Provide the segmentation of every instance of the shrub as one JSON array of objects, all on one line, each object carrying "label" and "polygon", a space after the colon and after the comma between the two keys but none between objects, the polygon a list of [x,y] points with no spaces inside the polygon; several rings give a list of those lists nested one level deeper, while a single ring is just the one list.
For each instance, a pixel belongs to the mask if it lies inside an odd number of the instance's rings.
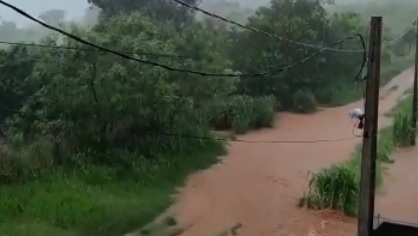
[{"label": "shrub", "polygon": [[317,103],[315,97],[315,96],[311,90],[305,89],[300,89],[294,94],[292,99],[293,101],[293,109],[295,112],[304,113],[310,113],[315,111],[316,109]]},{"label": "shrub", "polygon": [[231,123],[233,129],[236,133],[241,134],[246,133],[250,128],[253,118],[253,101],[251,97],[247,96],[234,96],[236,97],[232,97],[229,103]]},{"label": "shrub", "polygon": [[377,153],[377,160],[387,163],[393,163],[393,159],[391,158],[393,151],[394,153],[395,146],[393,140],[392,134],[389,129],[385,129],[381,131],[381,134],[378,140]]},{"label": "shrub", "polygon": [[393,123],[393,140],[396,146],[405,147],[410,145],[409,140],[410,142],[411,135],[415,135],[414,131],[411,125],[411,116],[408,114],[404,112],[399,112],[395,115]]},{"label": "shrub", "polygon": [[38,177],[41,174],[51,169],[54,163],[53,152],[53,148],[48,139],[40,139],[27,147],[21,146],[17,143],[5,143],[1,145],[0,154],[0,184],[8,184],[16,182],[20,182]]},{"label": "shrub", "polygon": [[402,57],[408,55],[409,52],[408,48],[405,44],[401,44],[399,43],[392,46],[392,51],[395,56]]},{"label": "shrub", "polygon": [[245,133],[249,130],[254,128],[269,127],[273,125],[276,112],[276,102],[274,96],[268,96],[253,98],[249,96],[241,95],[229,97],[228,102],[215,104],[212,110],[220,113],[216,114],[212,114],[211,119],[214,127],[220,129],[228,129],[232,128],[236,133],[241,134]]},{"label": "shrub", "polygon": [[339,210],[348,215],[354,215],[357,211],[357,207],[359,188],[358,178],[353,168],[349,165],[335,165],[316,174],[311,180],[308,194],[303,199],[303,205],[306,205],[311,208],[331,208],[329,209]]},{"label": "shrub", "polygon": [[264,96],[266,97],[262,97],[254,98],[253,101],[253,124],[254,128],[268,127],[272,127],[274,123],[274,119],[276,114],[275,103],[276,105],[276,99],[272,96]]},{"label": "shrub", "polygon": [[[358,205],[358,198],[361,174],[361,149],[357,147],[351,159],[341,164],[330,167],[319,172],[314,175],[310,182],[308,192],[300,199],[300,205],[303,206],[314,209],[321,209],[328,208],[340,211],[345,214],[351,216],[357,215]],[[383,181],[383,174],[384,168],[380,159],[384,157],[389,160],[389,157],[393,149],[382,149],[382,147],[390,147],[390,145],[386,142],[391,140],[388,135],[390,133],[384,132],[383,134],[384,138],[379,140],[378,146],[378,150],[381,150],[383,157],[377,156],[378,160],[376,164],[376,185],[377,187],[381,185]]]}]

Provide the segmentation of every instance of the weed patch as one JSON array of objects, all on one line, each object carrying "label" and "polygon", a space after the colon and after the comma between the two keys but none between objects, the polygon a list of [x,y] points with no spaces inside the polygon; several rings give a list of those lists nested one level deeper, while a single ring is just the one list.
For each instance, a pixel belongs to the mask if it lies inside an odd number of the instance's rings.
[{"label": "weed patch", "polygon": [[[55,167],[46,174],[35,180],[29,180],[17,185],[4,185],[0,187],[1,194],[0,215],[0,235],[43,235],[78,236],[83,235],[96,236],[119,236],[136,229],[140,226],[148,223],[171,204],[171,195],[174,191],[175,187],[182,183],[189,174],[197,169],[205,168],[216,162],[216,157],[223,153],[224,149],[217,143],[205,143],[197,150],[184,155],[173,157],[162,157],[157,160],[151,161],[133,156],[129,158],[139,160],[128,168],[120,169],[107,166],[83,166],[76,170],[71,170]],[[174,224],[173,220],[169,220],[168,224]]]}]

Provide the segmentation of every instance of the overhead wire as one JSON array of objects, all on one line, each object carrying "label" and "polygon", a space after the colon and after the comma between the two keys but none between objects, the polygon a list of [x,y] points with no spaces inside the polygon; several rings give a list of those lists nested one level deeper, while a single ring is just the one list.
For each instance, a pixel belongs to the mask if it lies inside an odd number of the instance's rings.
[{"label": "overhead wire", "polygon": [[404,29],[402,34],[401,34],[393,40],[389,41],[389,42],[384,44],[383,47],[389,47],[394,44],[396,43],[403,38],[410,32],[414,30],[415,30],[415,25],[416,27],[417,22],[415,19],[414,22],[409,26]]},{"label": "overhead wire", "polygon": [[[251,74],[236,74],[228,73],[224,74],[214,73],[209,73],[176,68],[150,61],[148,61],[136,58],[130,56],[95,44],[87,41],[60,29],[45,23],[39,20],[22,10],[2,0],[0,0],[0,4],[10,8],[25,17],[51,30],[62,34],[74,40],[101,51],[112,53],[126,59],[135,61],[173,71],[189,73],[207,76],[237,77],[248,77],[261,76],[274,73],[277,73],[301,64],[330,49],[331,48],[321,48],[316,52],[305,58],[292,64],[279,69]],[[187,138],[208,139],[221,141],[222,140],[227,141],[251,143],[294,143],[298,144],[307,143],[335,142],[340,141],[356,139],[357,137],[330,139],[300,140],[242,140],[238,139],[234,140],[209,137],[194,136],[182,134],[158,133],[148,133],[151,135],[173,136]],[[336,45],[348,40],[359,38],[362,44],[363,49],[361,52],[365,53],[365,45],[364,40],[361,34],[356,34],[334,42],[331,46]],[[66,48],[70,50],[79,50],[76,48]],[[363,68],[365,63],[363,60],[362,66]],[[361,68],[359,74],[361,74],[362,68]]]},{"label": "overhead wire", "polygon": [[[91,43],[80,38],[55,27],[38,20],[22,10],[4,1],[0,0],[0,3],[39,24],[51,30],[58,32],[86,45],[93,47],[93,49],[87,48],[81,48],[35,44],[4,42],[0,42],[0,44],[21,45],[43,47],[59,49],[76,50],[83,50],[92,51],[92,50],[109,52],[127,59],[136,61],[154,66],[160,67],[164,69],[196,74],[207,76],[240,77],[247,77],[260,76],[273,73],[277,73],[303,63],[309,60],[325,51],[354,52],[363,52],[363,59],[360,71],[356,77],[356,81],[359,78],[367,61],[366,44],[364,39],[361,34],[349,36],[330,45],[333,46],[354,38],[359,37],[363,50],[346,50],[326,47],[322,47],[315,45],[296,41],[283,37],[271,34],[267,32],[258,30],[232,21],[194,6],[192,6],[180,0],[173,0],[182,5],[194,9],[208,15],[249,30],[292,43],[308,47],[315,48],[320,50],[301,60],[290,65],[275,70],[251,74],[233,74],[229,73],[225,74],[200,72],[183,69],[175,68],[160,64],[155,62],[147,61],[132,57],[128,55]],[[157,133],[148,133],[149,135],[172,136],[186,138],[208,139],[213,140],[252,143],[279,143],[296,144],[311,143],[334,142],[357,139],[358,136],[354,137],[330,139],[300,140],[255,140],[231,139],[208,137],[168,133]],[[396,42],[405,36],[410,30],[408,30],[394,40],[384,45],[387,46]],[[144,53],[143,55],[170,56],[177,57],[179,55],[171,55]],[[134,55],[139,55],[138,53]]]},{"label": "overhead wire", "polygon": [[[277,140],[273,139],[265,140],[258,140],[236,139],[215,137],[203,136],[184,134],[177,133],[157,132],[146,132],[146,136],[160,136],[173,137],[193,139],[206,140],[220,141],[224,141],[238,143],[266,144],[307,144],[318,143],[339,142],[353,140],[361,138],[361,136],[355,136],[338,138],[322,139],[312,139],[302,140],[304,139],[296,140]],[[18,109],[13,109],[1,106],[0,105],[0,110],[3,110],[15,112],[23,112]]]},{"label": "overhead wire", "polygon": [[[156,132],[148,132],[143,135],[150,136],[155,136],[172,137],[192,139],[220,141],[236,143],[262,144],[308,144],[321,143],[340,142],[354,140],[361,138],[360,136],[355,136],[338,138],[322,139],[310,139],[302,140],[304,139],[296,140],[277,140],[273,139],[265,140],[257,140],[237,139],[225,138],[205,136],[192,135],[176,133]],[[1,106],[0,105],[0,110],[10,111],[18,113],[23,111],[17,109],[13,109]]]},{"label": "overhead wire", "polygon": [[[360,121],[358,121],[354,124],[352,132],[354,137],[348,138],[327,139],[307,140],[270,140],[266,141],[258,140],[242,140],[236,139],[231,141],[239,142],[260,143],[311,143],[332,142],[336,142],[340,141],[358,139],[363,137],[363,134],[356,134],[355,131]],[[368,34],[369,28],[367,31],[367,37],[366,41],[359,33],[358,37],[359,36],[362,47],[365,50],[362,50],[363,54],[362,59],[363,57],[361,68],[356,77],[356,81],[361,79],[365,80],[366,78],[363,74],[363,70],[367,63],[367,54],[366,45],[368,42]],[[397,37],[393,40],[386,44],[382,47],[387,47],[395,43],[401,39],[409,33],[414,27],[418,22],[414,21],[411,26],[407,27],[402,34]],[[187,136],[180,134],[168,134],[168,136],[192,137],[194,136]],[[227,139],[211,138],[206,139],[220,140],[225,140]],[[363,87],[363,99],[365,95],[364,86]],[[196,138],[205,139],[204,137],[193,137]],[[177,2],[179,0],[173,0]],[[166,133],[162,135],[167,135]]]},{"label": "overhead wire", "polygon": [[206,140],[223,141],[243,143],[264,144],[306,144],[319,143],[338,142],[359,139],[359,137],[352,137],[354,136],[347,137],[327,139],[323,139],[291,140],[257,140],[237,139],[225,138],[202,136],[189,135],[185,134],[171,133],[153,132],[149,132],[148,135],[165,136],[195,139]]},{"label": "overhead wire", "polygon": [[[358,53],[366,51],[366,48],[360,49],[342,49],[325,47],[312,44],[303,42],[296,41],[282,36],[275,35],[271,33],[254,28],[237,22],[226,18],[222,16],[212,13],[197,6],[191,5],[181,0],[172,0],[175,2],[183,6],[194,10],[202,13],[213,18],[215,18],[225,22],[239,27],[253,32],[261,34],[291,43],[303,46],[308,47],[319,49],[324,49],[328,51],[345,52],[358,52]],[[395,43],[402,38],[414,28],[411,25],[412,29],[410,29],[405,32],[394,40],[384,45],[383,47],[387,47]],[[418,22],[414,21],[413,24],[414,25]],[[333,46],[335,45],[330,45]]]},{"label": "overhead wire", "polygon": [[250,31],[280,40],[299,45],[303,46],[322,50],[326,51],[330,51],[345,52],[350,53],[355,52],[360,53],[364,51],[363,49],[346,49],[330,48],[336,44],[332,44],[327,47],[312,44],[303,42],[296,41],[285,37],[276,35],[268,32],[251,27],[237,22],[226,18],[222,16],[215,14],[196,6],[193,6],[181,0],[172,0],[175,2],[185,7],[202,13],[213,18],[215,18],[225,22],[239,27]]},{"label": "overhead wire", "polygon": [[[5,2],[0,0],[0,3],[9,7],[26,17],[45,27],[63,34],[70,38],[90,46],[95,49],[58,46],[45,45],[20,43],[4,42],[0,42],[6,44],[16,44],[30,46],[47,47],[49,48],[75,50],[85,50],[89,51],[93,50],[100,51],[106,51],[126,58],[126,56],[118,52],[93,44],[54,27],[46,24],[38,20],[21,10]],[[309,143],[328,142],[343,141],[357,138],[359,137],[351,138],[326,139],[308,140],[267,140],[263,141],[259,140],[243,140],[237,139],[232,141],[237,142],[258,143]],[[335,51],[347,51],[349,50],[344,50],[321,47],[321,48],[311,44],[296,42],[301,45],[308,46],[321,49],[317,52],[291,65],[278,69],[277,72],[279,72],[305,62],[324,51],[330,50]],[[203,137],[186,135],[180,134],[158,133],[158,135],[182,137],[204,139],[225,140],[231,141],[230,139],[225,139],[209,137]],[[364,50],[358,50],[356,51],[366,53],[365,46],[365,42],[363,38],[359,33],[354,36],[347,37],[332,44],[335,45],[347,40],[353,39],[355,37],[359,37]],[[384,45],[387,46],[396,42],[405,36],[411,29],[407,30],[401,35],[394,40]],[[230,76],[233,74],[215,74],[197,72],[197,73],[202,75],[223,76]],[[177,57],[179,55],[174,55],[145,53],[142,55],[170,56]],[[146,61],[142,61],[136,58],[127,58],[133,60],[153,65],[157,63]],[[182,72],[196,73],[196,72],[174,68],[164,68],[171,70],[179,70]],[[264,72],[260,73],[256,73],[248,76],[252,76],[265,74],[273,72]],[[361,68],[363,68],[367,60],[363,60]],[[234,76],[245,77],[245,74],[232,75]],[[289,41],[287,38],[279,37],[283,40]],[[159,64],[154,66],[165,67]],[[177,2],[182,2],[178,0],[173,0]],[[289,42],[295,43],[295,41],[291,41]],[[366,54],[363,58],[367,58]],[[361,74],[362,70],[358,73]]]},{"label": "overhead wire", "polygon": [[[256,77],[271,74],[279,73],[283,71],[304,63],[321,54],[324,50],[312,54],[309,56],[301,60],[294,63],[273,71],[268,71],[259,73],[249,74],[236,74],[237,76],[242,77]],[[35,47],[47,48],[54,49],[73,50],[88,51],[101,51],[101,50],[94,48],[69,47],[67,46],[57,46],[44,44],[26,43],[21,43],[1,41],[0,40],[0,44],[19,45]],[[177,55],[171,54],[165,54],[143,53],[130,54],[133,55],[156,56],[161,57],[169,57],[178,58],[191,59],[184,56]],[[336,44],[341,43],[346,40],[349,40],[355,37],[359,37],[362,47],[365,48],[365,44],[361,38],[361,35],[355,35],[336,42]],[[229,75],[231,74],[215,74],[221,76]],[[364,66],[363,64],[359,67],[363,68]],[[363,61],[365,60],[363,55]]]},{"label": "overhead wire", "polygon": [[[21,15],[37,23],[46,28],[64,35],[74,40],[94,48],[117,55],[123,58],[130,60],[157,67],[171,71],[194,74],[202,76],[221,77],[258,77],[278,73],[304,63],[323,53],[330,48],[322,48],[318,51],[308,56],[301,60],[287,66],[278,69],[274,69],[267,71],[249,74],[237,73],[211,73],[180,68],[173,67],[163,64],[152,61],[136,58],[108,48],[92,43],[58,28],[43,22],[39,20],[27,13],[23,10],[13,5],[2,0],[0,0],[0,4],[1,4],[11,9]],[[345,41],[358,37],[362,40],[362,36],[359,34],[355,34],[357,35],[350,36],[335,42],[331,44],[332,46],[337,45]],[[362,51],[364,53],[365,49]]]},{"label": "overhead wire", "polygon": [[[63,46],[53,45],[34,43],[14,42],[4,41],[0,41],[0,44],[10,45],[19,46],[35,47],[53,49],[73,50],[80,51],[101,51],[101,50],[94,48],[89,48],[75,47]],[[164,54],[160,53],[146,52],[128,53],[124,53],[133,56],[151,56],[162,57],[183,58],[188,58],[183,56],[174,54]]]},{"label": "overhead wire", "polygon": [[[4,41],[0,41],[0,44],[13,45],[19,45],[32,47],[36,47],[54,49],[72,50],[89,51],[101,51],[100,49],[94,48],[75,47],[63,46],[53,45],[34,43],[14,42]],[[173,58],[192,59],[185,56],[173,54],[167,54],[147,52],[139,52],[137,53],[124,53],[133,56],[147,56],[164,57]],[[415,29],[416,20],[410,26],[406,27],[402,34],[397,37],[389,42],[384,44],[383,47],[388,47],[397,42],[407,35],[410,32]],[[367,57],[365,50],[361,50],[363,53],[363,62],[366,63],[365,57]],[[361,41],[362,44],[362,48],[366,48],[367,40],[365,41]],[[360,76],[356,76],[357,79]],[[364,65],[361,67],[364,68]],[[368,32],[367,35],[368,38]]]},{"label": "overhead wire", "polygon": [[[394,44],[400,40],[404,37],[410,32],[415,29],[415,27],[418,22],[415,20],[414,20],[411,25],[407,26],[400,35],[393,40],[389,41],[389,42],[384,44],[382,47],[383,48],[389,47],[393,44]],[[358,126],[358,125],[360,122],[360,120],[359,120],[355,122],[352,132],[354,136],[359,137],[363,137],[364,133],[358,134],[355,131]],[[366,89],[364,83],[362,86],[362,97],[364,101],[363,103],[363,107],[365,107],[365,105]],[[370,28],[368,26],[367,31],[366,42],[368,45],[369,37],[369,32]],[[367,75],[362,75],[364,81],[365,80]],[[367,55],[366,58],[365,63],[367,63]]]}]

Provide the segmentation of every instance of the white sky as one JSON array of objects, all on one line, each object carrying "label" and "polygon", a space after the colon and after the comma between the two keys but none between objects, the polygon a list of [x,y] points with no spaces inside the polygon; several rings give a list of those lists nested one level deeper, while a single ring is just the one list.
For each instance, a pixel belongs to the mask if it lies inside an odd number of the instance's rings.
[{"label": "white sky", "polygon": [[[67,15],[67,19],[75,19],[80,18],[84,16],[85,10],[88,6],[87,0],[5,0],[5,1],[18,7],[22,9],[30,14],[38,17],[41,13],[51,9],[62,9],[66,11]],[[18,14],[7,8],[3,6],[0,6],[0,17],[5,20],[10,20],[16,22],[20,26],[29,25],[31,22]],[[242,6],[255,7],[268,3],[271,0],[227,0],[232,1],[240,2]],[[336,2],[341,3],[345,2],[366,1],[371,1],[369,0],[336,0]],[[220,1],[218,0],[203,0],[206,1]]]},{"label": "white sky", "polygon": [[[18,7],[30,14],[37,17],[43,12],[52,9],[62,9],[66,11],[68,19],[80,18],[84,16],[85,10],[88,6],[87,0],[5,0],[5,1]],[[4,6],[0,6],[0,17],[5,20],[10,20],[15,22],[21,26],[27,25],[31,23],[31,21],[26,19],[22,16],[18,14]]]}]

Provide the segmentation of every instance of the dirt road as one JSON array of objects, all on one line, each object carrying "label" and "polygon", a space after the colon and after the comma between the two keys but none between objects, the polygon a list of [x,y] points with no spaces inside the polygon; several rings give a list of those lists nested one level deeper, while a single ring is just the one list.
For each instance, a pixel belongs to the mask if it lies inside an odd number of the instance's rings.
[{"label": "dirt road", "polygon": [[383,187],[383,192],[377,199],[377,211],[382,217],[399,220],[400,221],[414,223],[418,223],[418,204],[416,204],[416,199],[418,199],[418,189],[417,185],[418,179],[418,172],[416,167],[418,166],[418,147],[399,150],[395,155],[395,164],[390,166],[388,174],[385,178],[385,183]]},{"label": "dirt road", "polygon": [[[177,218],[182,225],[192,225],[182,236],[214,236],[239,223],[242,227],[239,231],[239,236],[302,236],[306,235],[339,236],[352,235],[355,231],[355,220],[330,214],[321,213],[300,209],[296,206],[306,187],[309,173],[348,159],[355,146],[361,140],[350,140],[328,143],[292,144],[262,144],[234,143],[230,146],[228,155],[223,163],[193,175],[180,193],[178,200],[173,209]],[[249,140],[302,140],[331,139],[353,137],[352,131],[353,123],[348,117],[348,112],[353,108],[362,107],[362,101],[337,108],[326,109],[312,115],[299,115],[286,113],[280,114],[277,120],[277,126],[273,129],[257,131],[238,138]],[[397,100],[412,84],[413,70],[410,69],[401,74],[381,90],[380,116],[379,125],[383,125],[388,122],[384,115],[395,105]],[[392,213],[394,208],[399,208],[397,198],[392,196],[379,201],[379,211]],[[393,167],[393,171],[405,172],[404,167],[413,172],[416,165],[410,165],[399,160]],[[391,184],[405,195],[409,195],[405,181],[401,184],[395,179]],[[402,215],[413,208],[412,198],[408,197],[411,201],[411,205],[404,209],[397,209],[396,214]],[[413,216],[418,220],[418,205]],[[411,185],[414,180],[409,178]],[[396,90],[392,89],[397,86]]]}]

